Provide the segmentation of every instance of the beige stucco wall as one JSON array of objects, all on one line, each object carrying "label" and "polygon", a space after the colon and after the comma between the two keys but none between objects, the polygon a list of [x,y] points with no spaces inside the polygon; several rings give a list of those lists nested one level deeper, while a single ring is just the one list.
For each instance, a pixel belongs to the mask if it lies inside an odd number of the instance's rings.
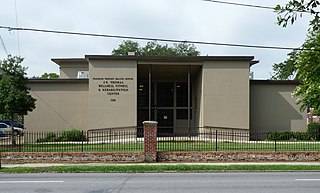
[{"label": "beige stucco wall", "polygon": [[[137,125],[137,62],[134,60],[97,60],[89,58],[90,81],[89,82],[89,128],[93,129],[102,128],[133,126]],[[105,89],[118,89],[125,89],[122,91],[118,91],[102,90]]]},{"label": "beige stucco wall", "polygon": [[289,81],[285,82],[269,81],[251,81],[250,121],[252,131],[269,131],[278,130],[305,131],[307,122],[306,116],[307,114],[305,111],[300,113],[299,107],[295,102],[297,98],[290,95],[297,85]]},{"label": "beige stucco wall", "polygon": [[249,61],[205,61],[203,67],[202,84],[202,90],[203,94],[201,102],[202,113],[201,113],[203,126],[249,129]]},{"label": "beige stucco wall", "polygon": [[69,63],[65,63],[67,64],[60,65],[60,78],[77,78],[78,75],[78,71],[89,71],[88,63],[81,63],[71,62]]},{"label": "beige stucco wall", "polygon": [[27,84],[31,89],[31,95],[37,99],[36,104],[36,108],[31,112],[24,118],[24,123],[28,131],[59,131],[73,128],[82,129],[88,129],[88,82],[86,81],[62,82],[64,81],[48,81],[44,82],[38,81],[34,81]]},{"label": "beige stucco wall", "polygon": [[201,106],[203,106],[202,103],[202,66],[201,68],[197,73],[196,78],[193,80],[195,81],[194,85],[195,85],[193,90],[194,94],[193,93],[194,98],[193,107],[194,116],[193,116],[195,124],[196,127],[200,127],[203,126],[203,119],[202,121],[203,116],[203,112]]}]

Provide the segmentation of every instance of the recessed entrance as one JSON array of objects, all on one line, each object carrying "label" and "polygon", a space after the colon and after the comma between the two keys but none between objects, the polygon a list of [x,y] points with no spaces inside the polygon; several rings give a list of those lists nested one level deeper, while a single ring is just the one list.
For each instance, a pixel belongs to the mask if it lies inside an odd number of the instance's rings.
[{"label": "recessed entrance", "polygon": [[193,90],[194,78],[199,70],[200,66],[194,66],[192,67],[184,65],[174,66],[152,65],[138,65],[138,121],[138,126],[142,126],[142,122],[146,120],[154,120],[158,122],[158,133],[173,133],[178,132],[179,128],[185,128],[194,126],[194,117],[193,117],[195,109],[193,106],[195,99]]}]

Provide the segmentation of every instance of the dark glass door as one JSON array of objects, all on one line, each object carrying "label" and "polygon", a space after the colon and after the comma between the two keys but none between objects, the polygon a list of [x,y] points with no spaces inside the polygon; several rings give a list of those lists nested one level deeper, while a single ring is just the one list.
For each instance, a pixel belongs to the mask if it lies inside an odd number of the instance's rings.
[{"label": "dark glass door", "polygon": [[156,85],[156,89],[155,102],[156,100],[155,107],[155,117],[157,118],[158,126],[159,133],[171,133],[173,132],[174,122],[174,92],[174,83],[172,82],[157,82]]},{"label": "dark glass door", "polygon": [[166,133],[164,134],[172,133],[173,131],[174,120],[173,117],[173,109],[158,109],[157,112],[158,131],[158,133]]}]

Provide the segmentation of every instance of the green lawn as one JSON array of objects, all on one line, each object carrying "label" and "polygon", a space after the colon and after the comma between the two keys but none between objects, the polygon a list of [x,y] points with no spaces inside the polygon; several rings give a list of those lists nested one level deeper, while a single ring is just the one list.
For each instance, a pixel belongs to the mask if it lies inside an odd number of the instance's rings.
[{"label": "green lawn", "polygon": [[110,173],[119,172],[132,173],[155,172],[208,172],[223,171],[221,172],[230,171],[320,171],[320,165],[257,165],[230,165],[226,166],[210,165],[111,165],[107,166],[63,166],[41,167],[24,167],[2,168],[0,171],[0,173],[46,173],[50,172],[61,173],[82,173],[84,172],[105,173],[112,172]]},{"label": "green lawn", "polygon": [[[243,143],[229,142],[211,142],[199,141],[195,142],[181,141],[174,142],[158,142],[158,151],[320,151],[320,142],[272,142],[260,141]],[[0,151],[5,152],[142,152],[144,147],[143,142],[137,141],[138,142],[118,143],[110,143],[88,144],[86,142],[82,143],[38,143],[19,145],[15,147],[9,146],[0,146]]]}]

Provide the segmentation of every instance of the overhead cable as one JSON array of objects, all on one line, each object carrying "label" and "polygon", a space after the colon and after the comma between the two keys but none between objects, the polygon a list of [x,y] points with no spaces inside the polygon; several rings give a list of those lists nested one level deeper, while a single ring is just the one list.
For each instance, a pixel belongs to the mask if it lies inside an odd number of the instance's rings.
[{"label": "overhead cable", "polygon": [[3,49],[5,52],[7,56],[8,54],[8,52],[4,42],[0,34],[0,38]]},{"label": "overhead cable", "polygon": [[[230,2],[215,0],[201,0],[203,1],[215,3],[231,5],[238,6],[253,8],[255,8],[266,9],[275,11],[275,7],[264,6],[258,5],[248,4],[240,3]],[[302,10],[293,10],[300,13],[311,13],[310,11]]]},{"label": "overhead cable", "polygon": [[45,29],[27,28],[21,28],[5,26],[0,26],[0,29],[6,29],[10,31],[29,31],[33,32],[50,33],[58,34],[73,35],[83,36],[96,37],[108,38],[127,39],[139,40],[156,41],[164,42],[179,43],[188,43],[192,44],[209,45],[219,46],[236,47],[248,48],[265,49],[286,50],[310,50],[312,49],[307,49],[296,47],[271,46],[263,45],[242,44],[228,43],[213,42],[199,41],[184,40],[172,39],[156,38],[146,37],[130,36],[118,35],[98,34],[94,33],[74,32],[67,31],[49,30]]},{"label": "overhead cable", "polygon": [[259,5],[246,4],[242,3],[228,2],[223,1],[211,0],[202,0],[204,1],[216,3],[225,4],[232,5],[241,6],[254,8],[258,8],[265,9],[274,10],[274,7],[263,6]]}]

